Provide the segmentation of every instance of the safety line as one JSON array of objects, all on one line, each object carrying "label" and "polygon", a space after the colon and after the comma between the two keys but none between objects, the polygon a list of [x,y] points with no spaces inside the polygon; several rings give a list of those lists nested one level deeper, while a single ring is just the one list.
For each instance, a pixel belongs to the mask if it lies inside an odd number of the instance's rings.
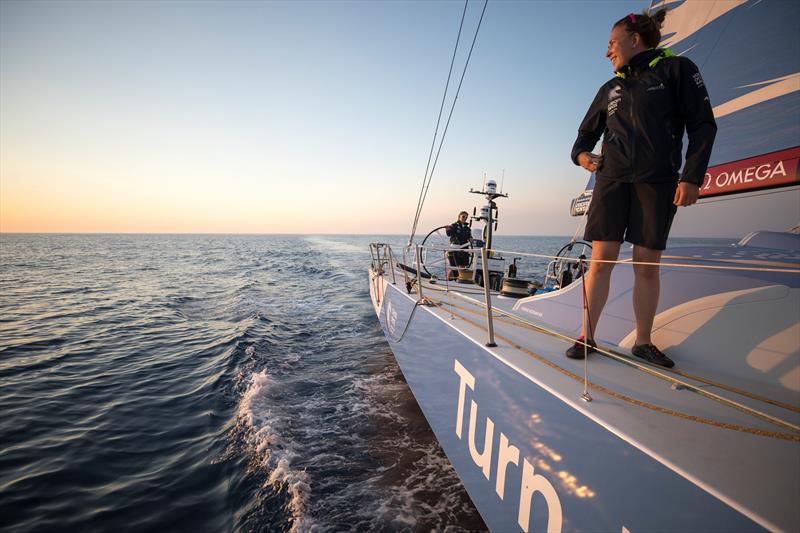
[{"label": "safety line", "polygon": [[[722,383],[680,370],[670,369],[663,369],[662,372],[666,372],[722,389],[726,391],[797,413],[800,413],[800,407],[759,395],[734,386]],[[577,340],[569,336],[533,323],[513,314],[493,306],[493,310],[503,316],[508,316],[511,320],[496,319],[507,324],[534,330],[557,337],[570,342],[577,342]],[[612,358],[622,358],[633,366],[643,364],[623,354],[610,349],[607,349]],[[454,291],[457,295],[478,306],[485,307],[484,303],[460,294],[461,289]],[[429,285],[430,290],[445,292],[438,288]],[[471,294],[483,294],[475,291],[470,291]],[[598,352],[602,353],[605,351],[598,348]]]},{"label": "safety line", "polygon": [[[755,267],[725,266],[727,265],[704,265],[673,263],[653,262],[646,262],[627,260],[615,260],[585,259],[584,261],[591,263],[600,263],[650,266],[673,267],[703,269],[745,271],[764,272],[800,274],[800,269],[786,269]],[[542,254],[536,254],[521,252],[516,252],[501,250],[490,250],[494,253],[503,253],[530,257],[550,259],[559,259],[555,256],[549,256]],[[698,260],[705,260],[717,262],[722,262],[729,261],[724,259],[698,258]]]},{"label": "safety line", "polygon": [[[589,380],[589,387],[612,397],[631,404],[668,415],[702,424],[720,428],[788,441],[800,442],[800,435],[788,434],[719,421],[686,413],[672,409],[642,401],[612,390]],[[555,363],[501,335],[495,337],[541,362],[580,383],[584,381],[582,377],[560,366]],[[482,328],[482,325],[458,313],[452,313],[460,318],[478,328]],[[745,408],[748,413],[750,408]],[[687,388],[692,389],[691,384]]]},{"label": "safety line", "polygon": [[[700,395],[747,414],[789,430],[800,432],[800,427],[794,424],[729,399],[707,391],[692,384],[679,379],[670,377],[643,364],[597,346],[596,351],[610,358],[639,370],[659,379],[682,386]],[[526,321],[505,311],[493,307],[493,311],[525,324],[542,333],[557,337],[572,342],[580,342],[570,337]],[[466,296],[454,293],[459,297],[467,300],[479,307],[486,307],[482,302],[478,302]],[[456,305],[457,308],[470,312]],[[578,376],[579,381],[584,379]],[[759,399],[751,396],[751,399]],[[512,344],[513,342],[503,339]],[[720,383],[721,388],[725,387]],[[800,434],[797,439],[800,440]]]},{"label": "safety line", "polygon": [[[704,265],[673,263],[655,262],[647,262],[628,260],[616,260],[584,259],[585,262],[592,263],[598,263],[651,266],[674,267],[702,269],[745,271],[800,274],[800,269],[788,269],[753,267],[727,266],[721,265]],[[513,251],[495,249],[491,249],[486,252],[493,253],[500,253],[520,256],[554,260],[563,258],[559,256]],[[718,259],[708,258],[697,258],[697,260],[706,260],[716,262],[748,262],[745,260]],[[480,253],[480,249],[467,249],[460,250],[467,253]],[[437,247],[432,247],[424,246],[428,249],[440,251],[448,251],[448,249]],[[668,257],[682,257],[680,256],[665,256]],[[684,257],[687,260],[692,258]]]},{"label": "safety line", "polygon": [[[670,378],[659,372],[655,372],[646,365],[617,352],[597,347],[598,352],[606,356],[660,377],[693,390],[702,395],[710,397],[723,403],[731,402],[733,407],[769,421],[776,424],[800,432],[800,427],[780,419],[698,388],[693,385],[674,378]],[[726,391],[800,414],[800,408],[787,403],[772,399],[735,387],[678,370],[671,370],[665,369],[663,371],[719,388]],[[578,342],[574,338],[529,322],[518,316],[492,306],[493,310],[502,316],[506,316],[537,331],[557,337],[569,342]],[[485,309],[485,303],[473,299],[457,291],[452,291],[459,297],[463,298]],[[439,292],[443,292],[443,290],[428,283],[430,289]],[[472,294],[482,294],[475,291],[466,291]]]}]

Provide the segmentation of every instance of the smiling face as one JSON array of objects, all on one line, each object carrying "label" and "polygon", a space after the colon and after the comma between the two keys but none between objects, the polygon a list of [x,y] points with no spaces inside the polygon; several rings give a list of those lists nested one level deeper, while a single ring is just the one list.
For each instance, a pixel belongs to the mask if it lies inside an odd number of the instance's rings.
[{"label": "smiling face", "polygon": [[638,53],[646,50],[640,35],[637,33],[629,33],[621,23],[612,29],[609,39],[606,57],[610,59],[612,63],[614,71],[618,71],[623,67],[628,64],[629,60]]}]

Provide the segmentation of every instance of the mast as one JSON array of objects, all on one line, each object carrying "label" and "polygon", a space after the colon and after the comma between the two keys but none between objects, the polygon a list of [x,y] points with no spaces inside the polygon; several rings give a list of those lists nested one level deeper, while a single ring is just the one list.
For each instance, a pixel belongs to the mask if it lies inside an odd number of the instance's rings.
[{"label": "mast", "polygon": [[481,216],[477,219],[486,219],[486,239],[484,247],[491,250],[492,244],[493,227],[497,222],[497,218],[492,215],[497,213],[498,209],[494,200],[501,197],[508,198],[507,194],[497,192],[497,183],[493,180],[485,180],[483,190],[477,191],[470,188],[469,192],[475,194],[479,194],[487,198],[488,204],[481,209]]}]

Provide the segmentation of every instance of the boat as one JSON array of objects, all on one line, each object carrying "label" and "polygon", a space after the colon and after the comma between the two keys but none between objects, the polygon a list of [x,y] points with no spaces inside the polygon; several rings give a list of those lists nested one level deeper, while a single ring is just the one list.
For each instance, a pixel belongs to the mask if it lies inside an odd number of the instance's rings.
[{"label": "boat", "polygon": [[[486,200],[481,210],[474,211],[472,245],[458,250],[471,256],[470,265],[458,268],[451,259],[453,250],[438,227],[404,247],[383,242],[370,244],[369,290],[376,315],[406,380],[438,440],[488,527],[493,531],[800,531],[800,235],[796,226],[800,201],[800,72],[797,53],[799,4],[769,1],[695,2],[653,2],[649,9],[669,7],[661,44],[697,60],[714,101],[719,132],[698,205],[686,211],[717,211],[732,220],[755,204],[774,203],[762,227],[752,227],[736,245],[669,246],[662,256],[660,300],[653,329],[653,341],[677,362],[673,369],[653,366],[629,354],[634,337],[631,253],[623,251],[612,275],[610,297],[597,331],[598,352],[579,362],[563,355],[580,333],[584,298],[583,274],[591,265],[591,246],[574,238],[550,255],[498,249],[491,242],[500,202],[509,201],[492,180],[476,193]],[[526,262],[547,265],[539,279],[516,278],[513,270]],[[580,217],[591,197],[591,185],[568,207]]]}]

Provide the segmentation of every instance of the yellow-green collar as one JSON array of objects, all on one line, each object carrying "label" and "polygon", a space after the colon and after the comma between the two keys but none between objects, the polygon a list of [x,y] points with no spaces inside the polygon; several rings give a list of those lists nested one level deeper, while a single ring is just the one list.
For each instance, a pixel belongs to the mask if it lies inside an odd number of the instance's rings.
[{"label": "yellow-green collar", "polygon": [[[653,68],[663,59],[669,57],[675,57],[676,55],[671,50],[667,48],[659,49],[659,54],[652,60],[648,64],[649,68]],[[622,70],[615,72],[616,77],[618,77],[622,79],[626,79],[626,74]]]}]

